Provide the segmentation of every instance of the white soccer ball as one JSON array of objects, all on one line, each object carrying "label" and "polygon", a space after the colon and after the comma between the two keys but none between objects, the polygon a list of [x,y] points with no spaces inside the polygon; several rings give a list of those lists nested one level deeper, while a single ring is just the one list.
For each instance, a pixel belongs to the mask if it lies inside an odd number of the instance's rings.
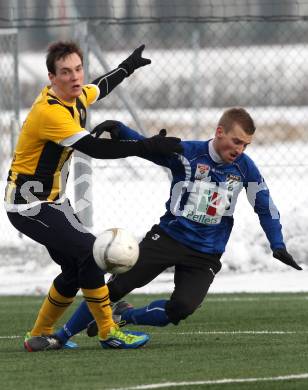
[{"label": "white soccer ball", "polygon": [[94,258],[98,266],[105,271],[114,274],[120,274],[126,272],[132,268],[138,260],[139,252],[139,246],[136,239],[128,230],[121,228],[110,228],[98,235],[94,243],[93,252]]}]

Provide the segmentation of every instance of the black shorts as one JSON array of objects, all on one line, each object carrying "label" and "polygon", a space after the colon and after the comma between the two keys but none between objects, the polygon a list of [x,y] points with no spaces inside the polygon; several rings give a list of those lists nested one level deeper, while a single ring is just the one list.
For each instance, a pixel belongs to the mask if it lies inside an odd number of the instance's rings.
[{"label": "black shorts", "polygon": [[141,287],[147,284],[166,269],[174,266],[174,290],[168,303],[168,310],[170,314],[173,310],[177,312],[179,307],[186,307],[185,312],[193,312],[202,302],[213,280],[215,275],[221,268],[220,258],[222,254],[207,254],[196,251],[183,245],[166,234],[158,225],[154,225],[152,229],[146,235],[140,244],[140,255],[136,264],[131,270],[124,274],[114,276],[108,283],[111,301],[116,302],[135,288]]},{"label": "black shorts", "polygon": [[92,251],[95,238],[80,222],[68,200],[58,206],[52,203],[43,203],[38,206],[23,212],[8,212],[8,217],[13,226],[18,230],[35,241],[45,246],[53,260],[61,266],[62,273],[54,280],[55,286],[59,293],[67,297],[75,296],[79,287],[88,288],[96,288],[104,285],[104,272],[98,268],[93,257]]}]

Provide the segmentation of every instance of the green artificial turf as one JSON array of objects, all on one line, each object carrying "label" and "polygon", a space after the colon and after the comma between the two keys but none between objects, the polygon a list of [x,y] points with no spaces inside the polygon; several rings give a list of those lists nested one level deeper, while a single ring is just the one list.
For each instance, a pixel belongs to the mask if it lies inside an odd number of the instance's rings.
[{"label": "green artificial turf", "polygon": [[[236,390],[275,389],[279,390],[308,389],[308,294],[209,294],[205,303],[190,317],[176,326],[171,325],[161,328],[132,326],[129,328],[147,331],[151,336],[151,340],[144,348],[136,350],[102,350],[96,338],[88,338],[84,333],[72,339],[79,344],[79,350],[66,350],[31,353],[25,352],[23,348],[23,335],[31,328],[43,297],[0,297],[0,385],[3,390],[50,390],[87,390],[139,388],[190,389]],[[157,295],[132,295],[128,301],[137,306],[162,297]],[[297,379],[278,377],[307,374],[307,378]],[[61,322],[65,320],[79,302],[76,302]],[[243,382],[233,382],[237,379],[244,380]],[[248,382],[249,377],[257,380]],[[223,384],[218,382],[227,379]]]}]

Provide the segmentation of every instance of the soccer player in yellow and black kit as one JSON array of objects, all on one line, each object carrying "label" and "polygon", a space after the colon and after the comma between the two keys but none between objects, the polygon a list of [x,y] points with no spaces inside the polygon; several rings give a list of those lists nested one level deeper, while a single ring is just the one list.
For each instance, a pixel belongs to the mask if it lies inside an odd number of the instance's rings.
[{"label": "soccer player in yellow and black kit", "polygon": [[46,62],[50,84],[43,89],[35,101],[22,127],[9,172],[5,196],[5,202],[8,218],[16,229],[46,247],[53,260],[61,266],[61,273],[55,278],[47,296],[42,305],[33,328],[26,336],[24,344],[27,351],[34,351],[63,348],[61,342],[53,333],[55,323],[73,301],[80,287],[91,312],[98,325],[100,342],[103,348],[136,348],[148,342],[148,335],[141,333],[120,331],[112,319],[108,288],[105,284],[104,274],[96,265],[92,252],[95,236],[86,230],[79,220],[65,195],[65,188],[68,175],[70,158],[75,149],[92,157],[103,159],[136,156],[142,157],[154,154],[169,156],[174,152],[181,152],[180,139],[158,135],[136,142],[123,142],[114,140],[95,138],[85,129],[86,119],[86,107],[104,97],[125,78],[129,76],[138,68],[150,64],[150,60],[142,57],[143,45],[137,49],[114,70],[95,80],[90,84],[84,86],[83,55],[78,46],[73,42],[63,42],[59,41],[49,46]]}]

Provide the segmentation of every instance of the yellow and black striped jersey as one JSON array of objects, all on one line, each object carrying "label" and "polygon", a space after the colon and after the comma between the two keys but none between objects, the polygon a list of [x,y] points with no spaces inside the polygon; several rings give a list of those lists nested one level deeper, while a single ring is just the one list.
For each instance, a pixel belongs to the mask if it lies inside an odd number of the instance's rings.
[{"label": "yellow and black striped jersey", "polygon": [[96,101],[100,92],[98,86],[93,84],[83,86],[81,95],[72,104],[58,98],[48,86],[43,89],[35,101],[22,127],[15,150],[9,173],[5,196],[5,206],[8,211],[21,210],[15,205],[23,205],[27,208],[31,207],[39,202],[46,201],[50,202],[59,200],[64,195],[68,174],[69,162],[73,150],[70,146],[88,134],[85,128],[86,120],[86,110],[88,106]]}]

